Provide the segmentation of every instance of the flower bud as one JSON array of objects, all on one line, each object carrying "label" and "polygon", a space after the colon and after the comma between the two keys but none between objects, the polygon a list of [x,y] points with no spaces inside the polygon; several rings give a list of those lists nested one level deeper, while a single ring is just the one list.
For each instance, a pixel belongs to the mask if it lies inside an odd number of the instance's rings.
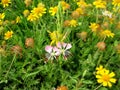
[{"label": "flower bud", "polygon": [[84,41],[86,41],[87,36],[87,32],[83,31],[84,32],[78,33],[76,34],[78,38],[80,38]]},{"label": "flower bud", "polygon": [[74,18],[75,19],[80,17],[80,15],[78,11],[73,11],[71,15],[73,19]]},{"label": "flower bud", "polygon": [[12,53],[14,53],[14,54],[22,56],[22,47],[18,45],[16,45],[11,48]]},{"label": "flower bud", "polygon": [[23,13],[24,17],[26,17],[30,14],[29,10],[24,10]]},{"label": "flower bud", "polygon": [[65,20],[64,23],[64,27],[68,27],[70,24],[70,20]]},{"label": "flower bud", "polygon": [[5,56],[6,55],[6,51],[2,48],[0,46],[0,54],[1,56]]},{"label": "flower bud", "polygon": [[11,24],[15,24],[16,23],[14,19],[13,21],[12,19]]},{"label": "flower bud", "polygon": [[57,90],[67,90],[69,89],[65,86],[61,86],[56,89]]},{"label": "flower bud", "polygon": [[98,41],[97,46],[98,49],[103,51],[104,49],[105,51],[106,46],[105,42],[99,42]]},{"label": "flower bud", "polygon": [[33,0],[25,0],[24,2],[27,8],[29,5],[31,5],[32,1]]},{"label": "flower bud", "polygon": [[25,42],[25,46],[28,47],[32,47],[33,49],[34,45],[34,39],[32,38],[26,38]]},{"label": "flower bud", "polygon": [[109,23],[108,22],[104,22],[103,25],[103,27],[108,28],[109,27]]},{"label": "flower bud", "polygon": [[120,52],[120,45],[119,43],[116,47],[116,50],[119,54]]},{"label": "flower bud", "polygon": [[4,29],[4,27],[2,25],[0,28],[0,35],[3,33]]},{"label": "flower bud", "polygon": [[118,22],[116,28],[119,29],[120,29],[120,22]]}]

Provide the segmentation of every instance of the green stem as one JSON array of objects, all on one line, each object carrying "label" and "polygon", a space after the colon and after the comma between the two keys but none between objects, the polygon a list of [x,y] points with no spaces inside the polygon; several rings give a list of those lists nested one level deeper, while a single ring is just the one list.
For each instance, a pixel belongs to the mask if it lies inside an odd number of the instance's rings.
[{"label": "green stem", "polygon": [[96,90],[102,86],[102,84],[99,85],[99,86],[94,89],[95,90]]},{"label": "green stem", "polygon": [[2,57],[0,53],[0,77],[1,75],[2,68],[1,65],[1,57]]},{"label": "green stem", "polygon": [[12,66],[14,61],[15,61],[16,55],[17,54],[15,54],[11,63],[7,72],[5,76],[6,79],[7,77],[9,72]]},{"label": "green stem", "polygon": [[77,87],[78,89],[83,79],[87,72],[87,70],[84,70],[84,71],[81,78],[76,85],[76,90],[78,90]]},{"label": "green stem", "polygon": [[103,53],[99,58],[98,62],[97,63],[97,67],[99,65],[102,59],[103,55]]},{"label": "green stem", "polygon": [[96,9],[96,23],[98,23],[98,13],[99,15],[98,9]]}]

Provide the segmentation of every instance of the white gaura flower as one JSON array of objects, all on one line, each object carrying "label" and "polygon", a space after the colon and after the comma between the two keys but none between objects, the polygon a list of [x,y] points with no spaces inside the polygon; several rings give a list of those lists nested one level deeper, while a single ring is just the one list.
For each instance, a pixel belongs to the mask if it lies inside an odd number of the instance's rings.
[{"label": "white gaura flower", "polygon": [[60,51],[57,47],[48,45],[45,47],[45,51],[48,53],[46,53],[46,57],[48,60],[52,59],[50,60],[56,59],[56,57],[60,55]]},{"label": "white gaura flower", "polygon": [[112,13],[109,11],[106,10],[101,13],[105,16],[109,16],[107,17],[112,18]]},{"label": "white gaura flower", "polygon": [[73,46],[69,43],[59,42],[56,44],[56,45],[58,49],[59,49],[61,54],[63,54],[64,57],[67,57],[70,53],[69,49]]}]

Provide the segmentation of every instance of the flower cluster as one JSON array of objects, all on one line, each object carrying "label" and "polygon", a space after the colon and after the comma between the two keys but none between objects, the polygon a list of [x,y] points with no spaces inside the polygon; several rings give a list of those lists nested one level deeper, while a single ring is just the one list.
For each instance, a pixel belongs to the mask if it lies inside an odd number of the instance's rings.
[{"label": "flower cluster", "polygon": [[[59,9],[58,4],[57,6],[51,7],[50,6],[49,13],[52,15],[50,16],[55,16],[58,11],[58,7]],[[70,5],[64,1],[60,1],[60,3],[62,7],[63,11],[64,11],[70,8]]]},{"label": "flower cluster", "polygon": [[105,68],[104,69],[102,65],[100,65],[100,66],[96,68],[96,74],[97,82],[102,84],[103,86],[107,86],[112,87],[112,83],[116,83],[116,79],[114,78],[115,74],[114,72],[111,72]]},{"label": "flower cluster", "polygon": [[27,20],[33,22],[31,21],[36,21],[37,20],[41,17],[44,16],[42,15],[46,13],[46,10],[45,5],[40,3],[39,5],[38,3],[38,6],[34,8],[33,7],[33,11],[32,9],[30,15],[29,14]]},{"label": "flower cluster", "polygon": [[52,60],[57,58],[58,56],[63,55],[63,56],[66,60],[67,56],[69,56],[70,53],[69,50],[72,46],[71,44],[62,42],[59,42],[55,45],[57,46],[53,46],[47,45],[45,48],[46,53],[47,51],[46,56],[46,57],[48,60]]},{"label": "flower cluster", "polygon": [[102,26],[97,23],[91,23],[89,27],[92,31],[92,32],[97,34],[99,36],[103,38],[109,37],[113,38],[115,34],[110,31],[112,30],[106,29],[105,30],[101,27]]}]

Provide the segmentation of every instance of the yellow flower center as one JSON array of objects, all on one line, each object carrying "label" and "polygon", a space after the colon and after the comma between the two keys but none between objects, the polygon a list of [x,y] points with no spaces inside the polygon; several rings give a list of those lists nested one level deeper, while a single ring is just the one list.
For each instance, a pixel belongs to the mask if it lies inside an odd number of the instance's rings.
[{"label": "yellow flower center", "polygon": [[3,5],[4,4],[8,4],[9,2],[9,0],[2,0]]},{"label": "yellow flower center", "polygon": [[120,0],[115,0],[116,3],[120,3]]},{"label": "yellow flower center", "polygon": [[110,80],[110,79],[109,75],[103,75],[102,79],[107,82],[111,81]]}]

